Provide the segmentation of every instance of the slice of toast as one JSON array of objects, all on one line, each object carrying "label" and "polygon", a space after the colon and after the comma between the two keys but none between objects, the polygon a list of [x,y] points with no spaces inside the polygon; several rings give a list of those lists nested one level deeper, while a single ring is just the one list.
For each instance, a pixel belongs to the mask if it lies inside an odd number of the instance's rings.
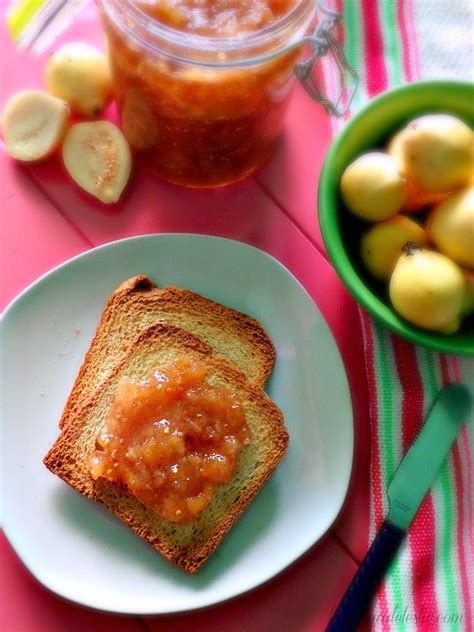
[{"label": "slice of toast", "polygon": [[[197,337],[186,331],[168,324],[157,324],[143,331],[128,352],[80,412],[72,418],[44,459],[45,465],[74,489],[90,498],[100,502],[172,562],[191,573],[197,571],[215,549],[235,521],[268,479],[285,453],[288,441],[288,434],[284,425],[282,413],[262,389],[248,383],[244,375]],[[105,426],[105,421],[118,381],[122,376],[141,377],[154,368],[166,369],[177,357],[185,357],[196,362],[204,363],[208,370],[207,382],[212,385],[226,387],[238,396],[242,404],[252,436],[250,444],[244,447],[239,456],[236,474],[230,483],[217,486],[210,504],[194,521],[185,524],[173,523],[161,517],[138,501],[125,487],[102,479],[94,481],[87,468],[87,456],[94,450],[98,436]]]},{"label": "slice of toast", "polygon": [[246,374],[248,381],[263,387],[273,370],[275,359],[275,349],[268,335],[257,320],[187,290],[170,287],[159,289],[145,276],[136,276],[124,282],[117,288],[108,301],[102,315],[94,338],[84,360],[62,414],[59,424],[62,429],[89,398],[97,387],[108,375],[142,330],[151,325],[162,322],[176,325],[198,336],[221,355]]}]

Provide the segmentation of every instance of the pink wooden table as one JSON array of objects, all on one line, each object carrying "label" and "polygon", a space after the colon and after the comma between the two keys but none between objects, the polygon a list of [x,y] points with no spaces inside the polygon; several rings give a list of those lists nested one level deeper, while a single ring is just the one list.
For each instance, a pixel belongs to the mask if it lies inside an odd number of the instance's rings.
[{"label": "pink wooden table", "polygon": [[[1,309],[34,279],[69,258],[102,243],[133,235],[157,232],[193,232],[224,236],[255,245],[279,259],[303,284],[328,321],[341,351],[351,387],[356,439],[352,480],[344,508],[328,534],[296,563],[268,584],[231,602],[194,613],[167,617],[125,617],[92,611],[67,602],[48,592],[26,571],[5,538],[0,532],[0,630],[6,632],[32,632],[130,630],[225,630],[322,631],[366,550],[368,517],[368,466],[370,442],[367,414],[367,389],[357,308],[328,263],[317,224],[315,205],[318,176],[331,133],[328,116],[297,86],[288,115],[286,133],[272,161],[254,177],[222,190],[206,191],[185,190],[138,171],[122,204],[106,210],[83,195],[64,177],[56,158],[30,169],[12,163],[0,147],[1,200],[0,227]],[[20,88],[41,86],[44,57],[33,59],[14,50],[2,24],[0,34],[0,110],[9,95]],[[61,39],[79,39],[102,43],[93,7],[86,10]],[[6,1],[0,0],[0,10],[3,17]]]}]

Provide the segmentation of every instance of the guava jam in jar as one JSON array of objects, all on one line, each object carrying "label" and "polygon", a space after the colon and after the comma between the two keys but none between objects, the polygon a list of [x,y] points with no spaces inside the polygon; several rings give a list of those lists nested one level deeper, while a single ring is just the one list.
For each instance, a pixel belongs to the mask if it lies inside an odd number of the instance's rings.
[{"label": "guava jam in jar", "polygon": [[315,28],[316,8],[314,0],[99,0],[105,26],[117,100],[123,131],[132,147],[143,156],[144,162],[163,178],[179,184],[196,187],[221,186],[241,179],[255,171],[269,156],[282,129],[285,110],[294,80],[294,68],[303,53],[302,39]]}]

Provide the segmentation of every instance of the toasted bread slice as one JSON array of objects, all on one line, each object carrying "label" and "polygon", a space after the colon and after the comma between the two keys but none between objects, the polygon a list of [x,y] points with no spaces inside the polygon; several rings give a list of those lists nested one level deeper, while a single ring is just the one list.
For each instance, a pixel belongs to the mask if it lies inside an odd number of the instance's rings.
[{"label": "toasted bread slice", "polygon": [[272,372],[275,360],[275,349],[268,335],[257,320],[187,290],[170,287],[159,289],[145,276],[136,276],[122,283],[109,299],[104,310],[94,338],[85,358],[60,419],[59,425],[62,429],[71,417],[75,416],[97,387],[108,375],[142,330],[151,325],[162,322],[173,324],[188,330],[199,337],[246,374],[248,381],[262,387]]},{"label": "toasted bread slice", "polygon": [[[284,425],[282,413],[262,389],[248,383],[245,376],[227,361],[213,352],[209,345],[187,331],[167,324],[157,324],[143,331],[130,349],[80,412],[72,418],[44,459],[45,465],[78,492],[101,503],[125,522],[136,533],[151,544],[169,560],[192,574],[197,571],[215,549],[235,521],[268,479],[285,453],[288,441],[288,435]],[[204,363],[208,370],[207,380],[209,384],[228,387],[241,401],[252,436],[251,442],[240,452],[236,474],[230,483],[217,487],[209,505],[194,521],[184,524],[173,523],[161,517],[138,501],[126,488],[103,479],[93,480],[87,468],[87,457],[94,450],[97,438],[105,426],[105,420],[113,399],[116,386],[121,376],[140,377],[156,367],[166,369],[177,357],[185,357],[193,361]]]}]

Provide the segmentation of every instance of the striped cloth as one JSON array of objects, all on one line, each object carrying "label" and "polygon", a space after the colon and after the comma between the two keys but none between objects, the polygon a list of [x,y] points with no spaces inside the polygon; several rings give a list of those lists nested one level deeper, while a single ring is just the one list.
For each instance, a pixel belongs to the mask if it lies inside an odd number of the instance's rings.
[{"label": "striped cloth", "polygon": [[[410,528],[408,536],[379,591],[371,612],[371,629],[377,632],[415,632],[474,631],[474,591],[473,571],[474,559],[472,441],[472,428],[464,427]],[[454,77],[458,79],[473,80],[473,3],[467,0],[335,0],[331,5],[345,15],[339,36],[349,61],[358,71],[361,81],[358,93],[351,107],[352,113],[378,93],[391,87],[422,78]],[[388,511],[386,489],[404,454],[416,436],[428,408],[442,385],[459,380],[474,385],[474,363],[434,353],[415,346],[391,334],[361,310],[361,315],[370,398],[371,444],[370,481],[370,544]],[[334,97],[337,91],[337,72],[329,60],[324,60],[323,67],[327,91]],[[334,121],[334,132],[338,131],[345,121]]]}]

